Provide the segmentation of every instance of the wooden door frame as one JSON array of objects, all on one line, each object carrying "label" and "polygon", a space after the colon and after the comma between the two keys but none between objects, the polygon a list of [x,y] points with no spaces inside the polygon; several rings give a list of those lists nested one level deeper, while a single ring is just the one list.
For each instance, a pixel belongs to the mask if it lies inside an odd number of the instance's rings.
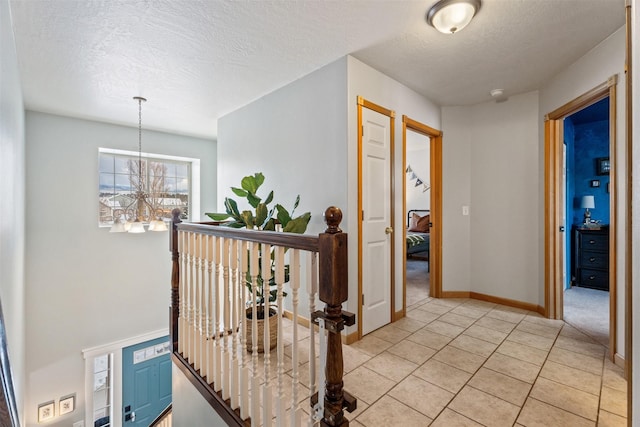
[{"label": "wooden door frame", "polygon": [[[403,155],[402,171],[407,169],[406,156],[407,129],[430,138],[430,183],[431,187],[430,204],[430,218],[432,225],[430,231],[429,266],[430,274],[430,297],[438,298],[442,297],[442,194],[442,132],[403,115],[402,120]],[[403,247],[403,304],[402,317],[406,316],[406,243]],[[403,182],[403,218],[407,218],[406,197],[406,178]],[[406,228],[403,228],[403,241],[406,241]]]},{"label": "wooden door frame", "polygon": [[[358,311],[357,315],[358,335],[358,340],[362,338],[362,295],[363,290],[362,281],[362,269],[363,265],[362,244],[362,204],[363,196],[362,191],[363,181],[362,174],[363,170],[362,159],[362,140],[363,132],[362,109],[363,107],[389,117],[390,129],[390,155],[389,159],[390,167],[390,224],[395,225],[394,205],[395,189],[394,161],[395,111],[386,108],[369,101],[358,95],[357,99],[358,159],[358,200],[357,204],[358,226]],[[392,232],[390,252],[390,321],[393,322],[395,315],[395,282],[394,278],[395,274],[395,233]]]},{"label": "wooden door frame", "polygon": [[564,286],[562,279],[563,258],[561,249],[565,234],[560,232],[561,222],[560,208],[561,202],[560,198],[563,193],[561,176],[562,172],[562,155],[560,150],[563,144],[563,119],[605,98],[609,97],[609,155],[611,160],[610,183],[609,268],[609,315],[610,319],[609,332],[609,358],[615,362],[617,330],[617,269],[616,258],[617,228],[616,224],[617,204],[617,176],[616,124],[617,120],[616,103],[617,75],[613,75],[605,82],[546,115],[545,120],[545,286],[545,315],[550,318],[563,319],[563,294]]}]

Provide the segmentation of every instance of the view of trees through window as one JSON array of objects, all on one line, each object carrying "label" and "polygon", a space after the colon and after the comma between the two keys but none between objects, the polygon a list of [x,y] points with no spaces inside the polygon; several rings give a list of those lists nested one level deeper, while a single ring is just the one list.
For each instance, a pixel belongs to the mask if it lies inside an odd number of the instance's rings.
[{"label": "view of trees through window", "polygon": [[[156,218],[169,220],[173,209],[178,208],[182,210],[182,219],[187,220],[189,216],[191,181],[191,162],[166,159],[160,159],[146,156],[139,159],[137,155],[130,155],[99,152],[99,226],[111,226],[117,216],[123,221],[135,219],[137,214],[142,211],[142,220],[146,222]],[[142,206],[140,211],[135,196],[139,192],[146,193],[148,204]]]}]

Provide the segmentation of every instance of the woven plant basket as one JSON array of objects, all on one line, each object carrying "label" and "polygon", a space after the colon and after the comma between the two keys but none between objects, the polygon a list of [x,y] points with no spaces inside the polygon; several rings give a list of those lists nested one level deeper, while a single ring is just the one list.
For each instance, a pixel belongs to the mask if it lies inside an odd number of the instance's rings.
[{"label": "woven plant basket", "polygon": [[[269,351],[275,348],[277,344],[277,312],[271,308],[269,310],[269,326],[270,346]],[[247,351],[251,353],[253,350],[253,343],[252,339],[253,335],[253,322],[251,318],[252,312],[252,308],[246,308],[246,315],[245,319],[247,323],[246,331],[247,339]],[[258,353],[264,353],[264,319],[257,319],[258,333]]]}]

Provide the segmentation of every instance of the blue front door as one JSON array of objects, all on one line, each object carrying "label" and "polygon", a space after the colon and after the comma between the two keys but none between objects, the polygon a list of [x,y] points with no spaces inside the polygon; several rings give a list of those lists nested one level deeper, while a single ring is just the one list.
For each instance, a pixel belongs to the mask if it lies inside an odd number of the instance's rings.
[{"label": "blue front door", "polygon": [[172,396],[171,373],[171,366],[169,336],[156,339],[124,348],[123,353],[123,426],[148,426],[171,402]]}]

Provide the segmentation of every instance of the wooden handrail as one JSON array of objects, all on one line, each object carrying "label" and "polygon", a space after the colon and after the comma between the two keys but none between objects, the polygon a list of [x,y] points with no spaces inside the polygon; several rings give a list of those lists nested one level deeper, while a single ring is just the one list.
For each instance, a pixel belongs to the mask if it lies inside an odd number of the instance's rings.
[{"label": "wooden handrail", "polygon": [[211,226],[210,224],[194,223],[179,223],[177,230],[196,232],[200,234],[207,235],[232,238],[238,240],[256,242],[256,243],[283,246],[293,249],[298,249],[313,252],[318,252],[319,243],[319,238],[316,236],[291,233],[285,233],[273,231],[254,230],[233,228],[221,226]]},{"label": "wooden handrail", "polygon": [[1,301],[0,302],[0,426],[16,427],[20,427],[16,400],[14,392],[7,346],[7,339]]},{"label": "wooden handrail", "polygon": [[164,420],[164,418],[170,414],[172,410],[172,405],[171,403],[149,424],[149,427],[154,427]]}]

